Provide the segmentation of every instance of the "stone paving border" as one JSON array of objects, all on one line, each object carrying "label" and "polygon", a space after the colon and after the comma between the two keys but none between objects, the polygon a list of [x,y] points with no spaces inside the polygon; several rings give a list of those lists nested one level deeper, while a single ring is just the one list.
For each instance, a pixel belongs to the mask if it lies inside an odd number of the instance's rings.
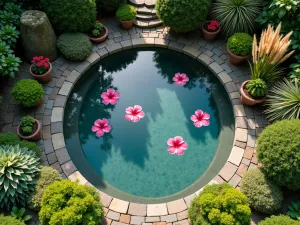
[{"label": "stone paving border", "polygon": [[[228,63],[228,56],[226,52],[226,44],[224,40],[219,40],[210,43],[202,39],[197,31],[188,35],[179,36],[170,32],[169,28],[163,27],[148,29],[142,29],[134,28],[128,31],[121,30],[116,22],[110,18],[102,22],[109,28],[109,37],[107,41],[93,47],[93,52],[85,61],[78,63],[68,61],[61,57],[53,63],[53,80],[44,86],[46,93],[43,104],[32,111],[22,111],[10,98],[10,91],[17,79],[10,82],[4,93],[4,109],[0,114],[0,125],[4,125],[2,132],[15,131],[21,117],[27,114],[33,115],[42,122],[43,139],[39,142],[42,150],[41,155],[42,164],[51,166],[59,171],[63,177],[73,180],[78,179],[81,184],[90,184],[80,173],[72,162],[66,148],[63,133],[63,112],[68,96],[76,82],[85,71],[100,60],[111,54],[127,49],[141,47],[159,47],[172,49],[190,56],[207,66],[219,79],[225,88],[233,105],[236,123],[235,137],[232,150],[227,162],[219,173],[210,183],[220,183],[227,182],[237,188],[245,171],[249,168],[256,167],[258,163],[256,158],[255,147],[256,137],[267,123],[259,107],[245,107],[240,102],[239,87],[243,81],[249,79],[249,67],[236,67]],[[138,225],[164,225],[173,223],[175,225],[188,225],[188,208],[192,199],[201,192],[201,188],[194,194],[171,202],[160,204],[141,204],[133,203],[114,198],[100,191],[101,199],[104,207],[106,224],[119,225],[131,224]],[[19,78],[29,77],[28,70],[29,65],[23,65]]]}]

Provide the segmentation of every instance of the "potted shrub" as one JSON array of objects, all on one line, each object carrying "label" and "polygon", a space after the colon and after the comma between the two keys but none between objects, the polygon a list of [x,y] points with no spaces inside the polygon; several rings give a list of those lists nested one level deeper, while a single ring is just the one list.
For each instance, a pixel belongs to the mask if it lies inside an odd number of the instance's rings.
[{"label": "potted shrub", "polygon": [[39,84],[36,80],[30,79],[24,79],[17,82],[12,91],[12,94],[15,101],[25,107],[29,107],[36,106],[40,105],[42,101],[44,93],[44,90],[41,84]]},{"label": "potted shrub", "polygon": [[215,39],[216,39],[217,36],[221,29],[220,24],[217,20],[210,20],[212,21],[207,21],[202,25],[202,29],[203,35],[205,39],[206,40],[211,41]]},{"label": "potted shrub", "polygon": [[265,81],[259,78],[257,78],[249,81],[250,80],[245,81],[241,86],[240,90],[241,96],[241,102],[246,105],[253,105],[257,104],[262,103],[266,100],[267,90],[268,90],[267,85]]},{"label": "potted shrub", "polygon": [[238,65],[242,63],[248,58],[249,58],[252,48],[252,43],[253,39],[249,34],[245,33],[236,33],[230,37],[227,44],[227,50],[229,55],[229,59],[230,63],[235,64],[233,65]]},{"label": "potted shrub", "polygon": [[108,35],[108,30],[103,24],[98,21],[96,21],[93,27],[93,28],[88,34],[89,39],[94,43],[98,44],[105,41]]},{"label": "potted shrub", "polygon": [[35,141],[40,140],[41,136],[41,126],[39,121],[30,116],[26,116],[21,119],[21,123],[18,125],[17,132],[18,136],[22,139]]},{"label": "potted shrub", "polygon": [[119,7],[116,13],[117,18],[120,20],[121,25],[123,29],[127,30],[132,28],[133,22],[135,18],[137,13],[135,8],[133,6],[129,5],[123,5]]},{"label": "potted shrub", "polygon": [[32,64],[30,67],[30,74],[35,78],[42,83],[47,83],[51,81],[52,79],[52,65],[49,60],[49,58],[41,56],[34,56],[31,62]]}]

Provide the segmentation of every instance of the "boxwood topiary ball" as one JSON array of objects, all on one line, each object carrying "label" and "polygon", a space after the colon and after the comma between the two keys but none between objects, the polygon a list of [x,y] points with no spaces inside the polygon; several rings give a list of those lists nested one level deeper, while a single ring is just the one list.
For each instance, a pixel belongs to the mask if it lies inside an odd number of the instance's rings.
[{"label": "boxwood topiary ball", "polygon": [[66,58],[73,61],[81,61],[88,57],[90,55],[92,48],[92,44],[89,39],[85,34],[79,33],[64,33],[58,38],[57,43],[57,47]]},{"label": "boxwood topiary ball", "polygon": [[245,33],[236,33],[230,37],[228,41],[228,47],[233,54],[240,56],[246,56],[250,54],[252,50],[252,45],[253,39],[249,34]]},{"label": "boxwood topiary ball", "polygon": [[241,191],[247,196],[250,206],[257,211],[268,214],[272,214],[280,209],[283,198],[283,195],[281,190],[277,185],[267,178],[263,172],[257,168],[249,169],[244,175],[242,179],[241,186]]},{"label": "boxwood topiary ball", "polygon": [[293,119],[291,120],[283,120],[279,122],[273,124],[269,126],[260,134],[257,142],[257,146],[258,160],[263,164],[263,168],[266,172],[267,176],[271,178],[276,183],[281,186],[284,186],[295,191],[300,189],[300,144],[300,119]]},{"label": "boxwood topiary ball", "polygon": [[157,0],[156,5],[156,11],[158,16],[163,22],[167,26],[171,27],[174,31],[179,32],[187,32],[191,31],[195,29],[203,23],[208,13],[208,11],[211,5],[211,0]]}]

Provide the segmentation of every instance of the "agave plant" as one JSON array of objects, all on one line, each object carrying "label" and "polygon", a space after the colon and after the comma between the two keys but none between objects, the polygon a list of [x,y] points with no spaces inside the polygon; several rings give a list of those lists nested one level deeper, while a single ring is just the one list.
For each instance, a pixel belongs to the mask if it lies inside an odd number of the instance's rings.
[{"label": "agave plant", "polygon": [[300,118],[300,86],[296,83],[292,83],[288,81],[285,77],[284,80],[280,82],[276,83],[270,91],[266,102],[267,108],[265,112],[267,114],[267,118],[272,122],[280,120]]},{"label": "agave plant", "polygon": [[227,38],[238,32],[253,34],[255,30],[255,21],[261,13],[262,9],[262,0],[217,0],[213,5],[212,13],[212,17],[220,22],[223,32]]},{"label": "agave plant", "polygon": [[251,96],[256,97],[262,97],[266,96],[268,88],[267,90],[267,87],[266,82],[259,78],[257,79],[251,80],[247,83],[246,88]]},{"label": "agave plant", "polygon": [[0,33],[0,39],[10,46],[15,43],[16,43],[18,36],[19,38],[20,32],[16,29],[17,28],[9,25],[7,25],[2,27],[1,26]]},{"label": "agave plant", "polygon": [[19,67],[21,62],[21,59],[12,54],[5,55],[1,56],[0,57],[0,74],[3,76],[8,76],[12,78],[16,77],[15,76],[15,72],[19,71]]},{"label": "agave plant", "polygon": [[34,153],[26,148],[21,148],[17,145],[18,146],[1,146],[0,149],[0,208],[6,207],[8,210],[14,205],[20,204],[25,206],[27,198],[34,189],[34,186],[40,170],[39,160]]},{"label": "agave plant", "polygon": [[292,218],[296,220],[299,220],[300,222],[300,201],[296,202],[291,202],[293,203],[289,206],[288,207],[289,210],[287,214]]}]

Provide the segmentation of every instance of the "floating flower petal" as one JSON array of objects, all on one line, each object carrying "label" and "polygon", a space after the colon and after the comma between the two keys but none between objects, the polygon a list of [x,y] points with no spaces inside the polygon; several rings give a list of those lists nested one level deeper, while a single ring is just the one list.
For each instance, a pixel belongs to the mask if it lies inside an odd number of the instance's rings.
[{"label": "floating flower petal", "polygon": [[101,95],[102,100],[103,98],[102,102],[106,105],[110,104],[115,105],[118,101],[118,100],[120,97],[120,93],[115,91],[116,90],[112,88],[108,88],[110,89],[107,89],[107,92],[103,92]]},{"label": "floating flower petal", "polygon": [[183,74],[178,73],[177,72],[173,78],[174,84],[177,85],[182,85],[182,86],[186,84],[189,80],[189,79],[186,74],[182,73]]},{"label": "floating flower petal", "polygon": [[181,136],[176,136],[176,137],[168,139],[167,144],[169,145],[168,150],[170,154],[172,154],[183,155],[185,151],[188,147],[188,145],[183,139]]},{"label": "floating flower petal", "polygon": [[109,133],[111,130],[111,126],[109,125],[109,121],[105,118],[104,117],[101,121],[101,119],[97,119],[94,123],[94,126],[92,126],[92,131],[95,132],[97,137],[101,137],[102,136],[106,133]]},{"label": "floating flower petal", "polygon": [[145,114],[143,110],[142,112],[142,107],[138,105],[133,106],[135,107],[130,107],[126,108],[126,109],[125,113],[126,111],[125,117],[128,121],[137,122],[142,118],[146,115]]},{"label": "floating flower petal", "polygon": [[198,127],[199,128],[203,126],[208,126],[210,123],[210,115],[208,113],[204,112],[201,110],[196,110],[194,115],[192,115],[190,119],[194,122],[195,127]]}]

